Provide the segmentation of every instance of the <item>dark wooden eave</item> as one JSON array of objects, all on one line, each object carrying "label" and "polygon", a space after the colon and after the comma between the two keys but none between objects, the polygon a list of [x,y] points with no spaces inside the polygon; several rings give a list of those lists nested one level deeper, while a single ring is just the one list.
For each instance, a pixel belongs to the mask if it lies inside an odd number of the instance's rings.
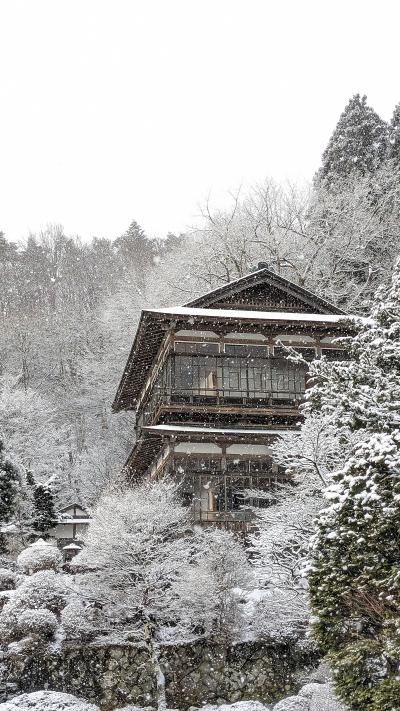
[{"label": "dark wooden eave", "polygon": [[[239,308],[238,301],[241,305],[240,308],[254,308],[250,306],[246,306],[247,302],[251,301],[252,295],[257,290],[260,310],[270,311],[273,300],[277,302],[274,310],[286,310],[284,305],[279,306],[279,293],[283,300],[292,299],[297,307],[293,310],[330,314],[345,314],[342,310],[324,299],[289,280],[264,267],[215,289],[189,302],[184,306],[191,307],[218,308]],[[275,299],[269,299],[272,291]]]},{"label": "dark wooden eave", "polygon": [[146,310],[142,312],[136,335],[112,408],[116,412],[126,409],[133,409],[154,363],[167,331],[184,329],[213,330],[219,333],[227,333],[231,331],[254,332],[268,330],[272,333],[286,332],[293,333],[315,331],[324,335],[339,335],[344,333],[344,320],[337,315],[302,313],[258,312],[180,307],[161,310]]},{"label": "dark wooden eave", "polygon": [[124,466],[123,470],[128,478],[136,479],[144,474],[160,453],[166,441],[171,438],[177,443],[184,442],[222,441],[228,444],[233,443],[269,444],[282,434],[288,431],[288,427],[243,430],[231,428],[203,428],[162,425],[143,427],[140,439],[136,442]]},{"label": "dark wooden eave", "polygon": [[128,478],[135,478],[145,473],[151,464],[157,457],[161,451],[165,439],[163,433],[143,432],[142,436],[136,442],[122,470]]},{"label": "dark wooden eave", "polygon": [[112,406],[113,411],[116,412],[127,409],[134,409],[134,404],[147,377],[164,337],[171,319],[158,319],[152,318],[152,313],[148,311],[143,311],[139,323],[134,341]]}]

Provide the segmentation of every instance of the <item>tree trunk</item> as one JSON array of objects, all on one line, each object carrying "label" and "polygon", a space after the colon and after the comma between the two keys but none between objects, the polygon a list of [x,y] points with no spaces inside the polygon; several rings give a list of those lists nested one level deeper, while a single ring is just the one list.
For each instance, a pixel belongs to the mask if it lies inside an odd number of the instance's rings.
[{"label": "tree trunk", "polygon": [[153,622],[148,620],[145,629],[145,637],[154,671],[156,683],[156,691],[157,711],[166,711],[167,707],[165,683],[165,677],[160,664],[160,647],[155,638],[155,631]]},{"label": "tree trunk", "polygon": [[160,664],[159,653],[159,645],[152,639],[150,644],[151,648],[151,655],[155,673],[156,679],[156,693],[157,707],[158,711],[166,711],[167,707],[166,695],[165,682],[165,677]]}]

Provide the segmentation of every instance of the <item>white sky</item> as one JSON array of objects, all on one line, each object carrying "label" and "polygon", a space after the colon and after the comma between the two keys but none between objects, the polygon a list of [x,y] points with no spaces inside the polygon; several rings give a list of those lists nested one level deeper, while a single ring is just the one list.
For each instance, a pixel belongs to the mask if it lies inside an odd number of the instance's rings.
[{"label": "white sky", "polygon": [[227,190],[272,176],[278,179],[311,179],[341,111],[353,93],[366,93],[370,104],[387,120],[400,97],[399,68],[399,34],[400,3],[396,0],[261,0],[0,0],[0,229],[16,241],[50,222],[61,222],[69,235],[116,237],[136,218],[149,234],[162,235],[169,231],[179,231],[195,221],[199,204],[210,191],[214,203],[220,204]]}]

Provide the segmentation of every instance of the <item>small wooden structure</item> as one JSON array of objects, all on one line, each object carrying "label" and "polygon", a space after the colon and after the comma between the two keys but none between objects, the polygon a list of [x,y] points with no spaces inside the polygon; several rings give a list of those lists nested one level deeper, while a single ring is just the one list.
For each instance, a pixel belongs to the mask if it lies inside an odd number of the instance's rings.
[{"label": "small wooden structure", "polygon": [[82,540],[88,528],[91,518],[85,508],[81,505],[75,502],[63,508],[59,511],[58,518],[58,522],[56,526],[48,531],[48,535],[55,539],[59,548],[64,549],[68,544],[82,545]]},{"label": "small wooden structure", "polygon": [[[285,431],[295,429],[301,419],[299,410],[307,385],[307,362],[322,355],[333,359],[341,356],[333,340],[346,331],[344,314],[334,306],[263,267],[253,273],[206,294],[182,307],[143,311],[135,339],[113,406],[114,411],[132,409],[136,411],[136,442],[124,468],[131,478],[171,476],[181,481],[183,501],[192,509],[194,520],[205,525],[212,524],[242,530],[248,530],[254,506],[264,506],[267,499],[255,494],[269,491],[286,475],[272,462],[270,444]],[[304,363],[295,363],[286,358],[285,346],[292,346],[303,355]]]},{"label": "small wooden structure", "polygon": [[65,564],[69,562],[82,550],[82,546],[79,545],[73,542],[72,543],[65,545],[62,549]]}]

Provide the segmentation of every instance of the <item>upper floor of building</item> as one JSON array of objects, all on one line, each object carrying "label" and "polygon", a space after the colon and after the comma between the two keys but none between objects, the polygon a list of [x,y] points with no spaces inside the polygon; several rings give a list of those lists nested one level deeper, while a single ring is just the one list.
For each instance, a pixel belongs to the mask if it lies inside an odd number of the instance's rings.
[{"label": "upper floor of building", "polygon": [[[133,346],[113,406],[114,410],[136,409],[138,428],[164,423],[180,423],[241,426],[276,423],[289,424],[298,418],[298,406],[303,398],[307,383],[307,362],[322,355],[337,359],[338,347],[333,341],[345,332],[345,314],[331,304],[263,267],[248,276],[219,288],[182,307],[143,311]],[[287,347],[292,347],[303,356],[302,363],[287,359]]]}]

